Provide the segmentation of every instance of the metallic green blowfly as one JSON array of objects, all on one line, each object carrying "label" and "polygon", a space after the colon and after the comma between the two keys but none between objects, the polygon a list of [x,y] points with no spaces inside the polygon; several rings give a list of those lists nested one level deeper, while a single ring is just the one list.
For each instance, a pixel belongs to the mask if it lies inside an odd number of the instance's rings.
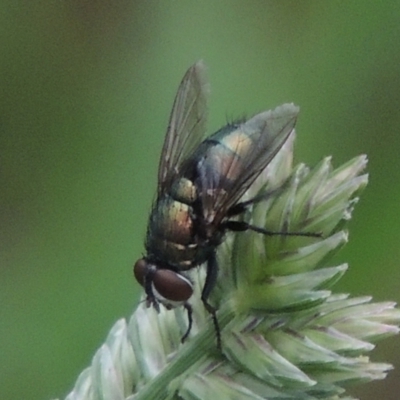
[{"label": "metallic green blowfly", "polygon": [[153,205],[149,219],[145,246],[147,254],[135,263],[134,274],[137,280],[145,289],[148,305],[153,305],[158,311],[160,303],[169,309],[182,305],[188,312],[188,328],[181,341],[189,335],[192,324],[192,309],[188,301],[193,293],[193,284],[184,272],[206,263],[206,277],[201,296],[203,304],[212,317],[217,336],[218,347],[221,346],[220,331],[215,308],[207,301],[218,276],[216,252],[226,232],[252,230],[266,235],[281,234],[289,235],[320,236],[312,233],[271,232],[235,218],[244,212],[251,205],[265,199],[267,195],[261,196],[245,201],[240,201],[242,196],[271,161],[286,141],[294,128],[299,108],[291,104],[285,105],[285,112],[280,108],[258,114],[246,121],[228,124],[204,140],[206,116],[206,99],[207,85],[204,76],[204,66],[202,62],[198,62],[189,68],[179,86],[173,106],[159,164],[157,197]]}]

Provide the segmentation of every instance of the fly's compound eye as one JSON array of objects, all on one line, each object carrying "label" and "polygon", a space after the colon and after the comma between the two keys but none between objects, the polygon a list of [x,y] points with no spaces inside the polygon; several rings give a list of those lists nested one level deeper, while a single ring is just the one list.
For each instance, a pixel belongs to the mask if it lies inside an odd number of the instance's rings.
[{"label": "fly's compound eye", "polygon": [[148,265],[146,261],[143,259],[139,259],[135,264],[133,269],[134,275],[137,281],[143,286],[144,284],[144,279],[148,269]]},{"label": "fly's compound eye", "polygon": [[155,273],[153,277],[153,284],[159,295],[161,295],[165,299],[174,302],[185,302],[191,297],[193,293],[193,289],[192,284],[188,279],[181,275],[173,271],[166,269],[158,269]]}]

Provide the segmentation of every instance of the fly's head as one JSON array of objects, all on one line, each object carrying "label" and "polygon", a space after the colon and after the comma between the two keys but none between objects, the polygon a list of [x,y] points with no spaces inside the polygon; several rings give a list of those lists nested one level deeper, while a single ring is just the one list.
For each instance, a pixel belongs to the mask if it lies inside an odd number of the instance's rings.
[{"label": "fly's head", "polygon": [[133,271],[136,279],[144,288],[147,296],[147,302],[149,306],[152,305],[159,311],[159,303],[163,304],[167,309],[171,309],[186,303],[193,294],[193,286],[189,279],[177,272],[171,269],[159,267],[159,266],[145,258],[141,258],[135,263]]}]

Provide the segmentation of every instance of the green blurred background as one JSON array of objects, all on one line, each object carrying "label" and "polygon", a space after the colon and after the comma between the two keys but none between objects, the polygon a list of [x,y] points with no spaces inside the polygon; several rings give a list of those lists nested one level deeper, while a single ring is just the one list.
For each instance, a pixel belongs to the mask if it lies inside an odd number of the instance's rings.
[{"label": "green blurred background", "polygon": [[[141,255],[148,211],[155,191],[158,159],[175,90],[187,67],[200,58],[205,59],[212,88],[209,126],[211,132],[233,117],[248,115],[291,100],[301,106],[296,153],[297,159],[312,165],[331,153],[337,166],[360,153],[368,153],[370,180],[350,224],[350,242],[337,258],[337,262],[349,261],[351,268],[336,290],[374,296],[375,300],[400,300],[399,200],[400,196],[400,1],[187,1],[65,0],[27,1],[3,0],[0,6],[0,133],[1,220],[0,234],[0,399],[48,399],[68,393],[79,373],[89,362],[115,320],[129,315],[138,301],[139,289],[131,274],[132,263]],[[398,367],[387,380],[351,390],[362,399],[398,399],[400,372],[400,348],[398,336],[380,344],[373,360],[391,362]]]}]

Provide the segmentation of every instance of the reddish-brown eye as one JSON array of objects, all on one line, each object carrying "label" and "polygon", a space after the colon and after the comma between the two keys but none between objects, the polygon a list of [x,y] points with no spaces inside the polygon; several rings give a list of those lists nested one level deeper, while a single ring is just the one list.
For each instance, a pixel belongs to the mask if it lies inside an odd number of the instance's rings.
[{"label": "reddish-brown eye", "polygon": [[139,259],[135,264],[133,269],[134,275],[137,281],[143,286],[144,280],[145,275],[148,267],[147,266],[147,262],[143,259]]},{"label": "reddish-brown eye", "polygon": [[184,302],[188,300],[192,296],[193,292],[193,288],[191,283],[186,278],[179,274],[173,271],[166,269],[160,269],[155,272],[153,279],[154,286],[158,293],[166,299],[171,301]]}]

